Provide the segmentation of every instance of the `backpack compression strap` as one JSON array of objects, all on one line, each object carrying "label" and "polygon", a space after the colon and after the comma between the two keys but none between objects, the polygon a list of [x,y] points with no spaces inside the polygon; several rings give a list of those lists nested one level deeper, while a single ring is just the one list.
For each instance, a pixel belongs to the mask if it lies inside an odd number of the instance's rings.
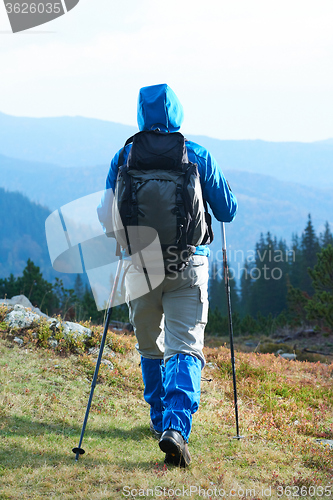
[{"label": "backpack compression strap", "polygon": [[128,138],[124,145],[124,146],[121,151],[119,156],[118,163],[118,168],[119,168],[123,165],[124,161],[124,157],[125,149],[127,145],[133,142],[134,136],[130,136],[132,137]]},{"label": "backpack compression strap", "polygon": [[[200,243],[200,245],[208,245],[213,242],[214,236],[214,235],[212,227],[212,218],[209,212],[207,203],[202,192],[202,197],[204,206],[205,216],[206,227],[206,231],[205,235],[203,239]],[[185,137],[185,143],[190,141],[188,141]]]},{"label": "backpack compression strap", "polygon": [[206,201],[203,197],[204,208],[205,212],[206,229],[206,233],[201,243],[199,244],[204,245],[206,245],[211,244],[214,238],[214,235],[212,227],[212,219],[211,215],[208,210],[208,206]]}]

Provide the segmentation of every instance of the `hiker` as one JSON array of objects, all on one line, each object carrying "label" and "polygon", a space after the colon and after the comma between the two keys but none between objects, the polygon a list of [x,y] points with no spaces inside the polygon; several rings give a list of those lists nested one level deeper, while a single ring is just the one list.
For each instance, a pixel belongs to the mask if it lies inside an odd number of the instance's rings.
[{"label": "hiker", "polygon": [[[130,320],[133,325],[138,342],[136,347],[141,356],[141,366],[144,385],[144,398],[150,406],[150,428],[154,436],[159,439],[160,448],[165,454],[165,463],[184,467],[188,466],[191,460],[188,445],[192,424],[192,415],[199,409],[201,372],[206,362],[203,354],[204,332],[208,314],[208,263],[209,249],[207,245],[196,244],[193,248],[194,254],[185,252],[187,259],[171,272],[166,274],[161,284],[141,297],[128,301]],[[199,193],[209,205],[217,221],[232,222],[237,210],[237,201],[217,163],[206,149],[191,141],[186,141],[184,148],[187,153],[188,161],[197,165],[201,188]],[[155,131],[170,135],[178,132],[183,121],[183,109],[176,95],[168,85],[161,84],[142,88],[139,93],[137,118],[140,131]],[[113,157],[106,182],[106,188],[115,191],[119,168],[126,163],[130,151],[133,146],[130,142]],[[98,210],[101,223],[107,227],[107,207],[102,204]],[[155,206],[155,212],[159,213],[161,207]]]}]

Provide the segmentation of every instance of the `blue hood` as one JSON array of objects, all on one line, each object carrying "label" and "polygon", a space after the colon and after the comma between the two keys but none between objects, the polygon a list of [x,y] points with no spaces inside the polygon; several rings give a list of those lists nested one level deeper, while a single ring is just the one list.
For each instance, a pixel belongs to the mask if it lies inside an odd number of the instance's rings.
[{"label": "blue hood", "polygon": [[175,132],[179,130],[184,118],[183,107],[172,89],[166,84],[161,84],[157,85],[151,86],[141,88],[139,94],[137,119],[140,132],[141,131],[146,130],[150,130],[156,127],[167,130],[170,132]]}]

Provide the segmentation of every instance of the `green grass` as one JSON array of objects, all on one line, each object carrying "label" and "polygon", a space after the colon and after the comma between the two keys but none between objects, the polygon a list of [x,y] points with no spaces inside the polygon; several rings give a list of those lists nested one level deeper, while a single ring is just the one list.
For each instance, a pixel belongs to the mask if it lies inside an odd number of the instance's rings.
[{"label": "green grass", "polygon": [[[192,499],[215,497],[213,489],[235,490],[234,499],[267,498],[262,491],[271,492],[270,498],[289,498],[277,493],[289,485],[292,493],[303,491],[301,498],[333,498],[317,489],[333,483],[333,450],[315,442],[316,438],[333,439],[332,390],[333,365],[303,362],[289,362],[270,354],[236,353],[236,362],[241,434],[246,437],[239,441],[231,438],[235,435],[235,421],[229,351],[224,347],[206,349],[208,365],[202,374],[213,382],[202,381],[201,407],[193,419],[193,428],[189,444],[193,464],[186,470],[164,466],[162,453],[149,431],[149,407],[143,400],[139,358],[135,351],[133,338],[112,334],[112,341],[117,351],[116,356],[110,358],[116,369],[112,371],[102,364],[100,378],[95,393],[83,443],[86,453],[77,463],[71,449],[78,445],[81,428],[90,390],[90,383],[94,364],[90,356],[36,347],[27,337],[24,347],[17,346],[4,330],[0,345],[0,499],[94,499],[148,498],[183,498],[179,494],[184,486]],[[193,492],[200,486],[201,494]]]}]

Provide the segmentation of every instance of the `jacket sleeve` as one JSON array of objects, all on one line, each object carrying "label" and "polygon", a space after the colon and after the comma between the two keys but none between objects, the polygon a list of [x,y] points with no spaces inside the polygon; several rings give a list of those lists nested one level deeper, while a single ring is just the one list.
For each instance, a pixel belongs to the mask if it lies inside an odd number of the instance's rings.
[{"label": "jacket sleeve", "polygon": [[115,190],[115,186],[118,173],[118,165],[119,157],[121,150],[119,150],[113,158],[111,162],[110,168],[108,174],[106,181],[106,189],[112,189],[113,193]]},{"label": "jacket sleeve", "polygon": [[187,145],[190,161],[193,161],[198,164],[198,169],[200,177],[204,199],[208,202],[216,219],[221,222],[231,222],[234,218],[237,212],[238,205],[237,200],[214,157],[204,148],[189,141]]},{"label": "jacket sleeve", "polygon": [[111,213],[114,195],[115,186],[118,173],[118,163],[119,157],[121,150],[119,150],[114,157],[111,162],[110,168],[107,177],[106,182],[106,186],[102,196],[101,202],[97,208],[98,217],[101,224],[105,233],[112,233],[112,220]]}]

